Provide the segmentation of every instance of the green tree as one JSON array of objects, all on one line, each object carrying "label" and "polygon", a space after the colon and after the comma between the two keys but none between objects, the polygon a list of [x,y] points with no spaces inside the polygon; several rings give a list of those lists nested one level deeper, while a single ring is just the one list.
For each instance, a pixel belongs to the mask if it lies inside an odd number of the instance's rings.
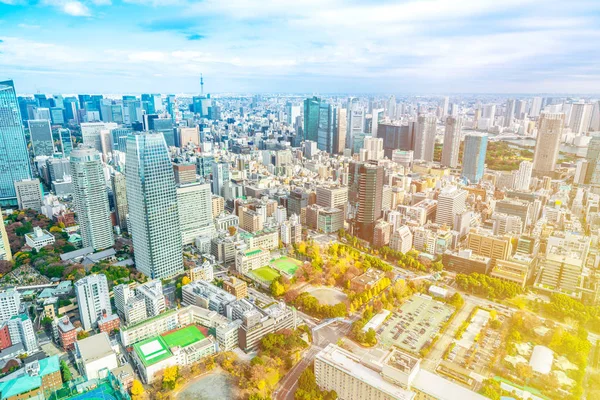
[{"label": "green tree", "polygon": [[72,374],[67,364],[64,360],[61,360],[60,363],[61,374],[62,376],[63,382],[67,382],[71,380],[72,378]]}]

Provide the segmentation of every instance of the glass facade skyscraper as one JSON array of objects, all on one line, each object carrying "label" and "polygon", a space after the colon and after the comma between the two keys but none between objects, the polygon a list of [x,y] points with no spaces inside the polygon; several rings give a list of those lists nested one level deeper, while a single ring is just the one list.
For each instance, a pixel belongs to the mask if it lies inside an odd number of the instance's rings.
[{"label": "glass facade skyscraper", "polygon": [[25,135],[20,112],[13,81],[10,80],[6,81],[0,81],[0,205],[17,205],[16,193],[13,182],[25,179],[31,179],[32,175]]},{"label": "glass facade skyscraper", "polygon": [[72,151],[73,151],[73,147],[71,135],[71,131],[70,130],[65,128],[62,128],[58,130],[61,145],[63,156],[64,157],[69,157]]},{"label": "glass facade skyscraper", "polygon": [[313,97],[304,101],[304,140],[308,140],[312,141],[317,142],[318,137],[319,115],[321,99],[317,97]]},{"label": "glass facade skyscraper", "polygon": [[29,120],[28,123],[29,130],[34,156],[47,156],[52,157],[54,153],[54,148],[51,125],[49,120]]},{"label": "glass facade skyscraper", "polygon": [[585,179],[585,184],[600,185],[600,136],[594,136],[591,140],[588,146],[586,157],[588,163],[587,168]]},{"label": "glass facade skyscraper", "polygon": [[485,165],[485,160],[487,148],[488,138],[487,134],[469,134],[465,136],[464,147],[462,176],[466,178],[471,183],[478,183],[483,176]]},{"label": "glass facade skyscraper", "polygon": [[142,133],[127,137],[126,162],[126,188],[129,213],[128,217],[132,232],[136,268],[152,279],[171,277],[183,271],[183,254],[181,230],[179,220],[176,187],[170,156],[163,135],[159,133]]}]

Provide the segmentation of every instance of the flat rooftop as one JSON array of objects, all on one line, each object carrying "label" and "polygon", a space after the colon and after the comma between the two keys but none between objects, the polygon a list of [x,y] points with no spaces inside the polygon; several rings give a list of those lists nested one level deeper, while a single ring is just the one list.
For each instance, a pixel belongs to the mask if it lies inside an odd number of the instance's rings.
[{"label": "flat rooftop", "polygon": [[200,341],[206,337],[200,330],[196,325],[191,325],[166,334],[162,335],[163,340],[169,347],[169,348],[177,346],[180,347],[185,347],[189,345]]},{"label": "flat rooftop", "polygon": [[133,346],[134,350],[137,354],[142,362],[147,367],[173,356],[167,344],[161,336],[156,336],[135,344]]},{"label": "flat rooftop", "polygon": [[103,332],[78,341],[76,343],[79,353],[86,364],[103,358],[114,353],[107,334]]}]

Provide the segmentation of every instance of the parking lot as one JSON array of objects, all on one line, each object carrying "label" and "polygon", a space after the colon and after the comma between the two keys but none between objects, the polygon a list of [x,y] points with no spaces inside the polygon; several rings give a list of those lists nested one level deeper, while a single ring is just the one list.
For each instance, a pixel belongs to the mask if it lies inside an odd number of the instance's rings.
[{"label": "parking lot", "polygon": [[417,353],[431,340],[435,337],[443,323],[448,320],[454,311],[454,308],[443,303],[432,299],[431,297],[417,294],[413,296],[404,303],[399,310],[393,313],[378,330],[379,340],[382,345],[386,347],[395,346],[413,353]]}]

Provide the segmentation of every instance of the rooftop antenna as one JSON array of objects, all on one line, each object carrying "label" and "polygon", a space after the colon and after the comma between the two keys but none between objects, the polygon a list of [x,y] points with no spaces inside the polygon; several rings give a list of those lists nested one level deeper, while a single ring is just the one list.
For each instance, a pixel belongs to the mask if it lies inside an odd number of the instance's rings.
[{"label": "rooftop antenna", "polygon": [[201,95],[205,94],[203,92],[203,78],[202,73],[200,78],[201,90]]}]

